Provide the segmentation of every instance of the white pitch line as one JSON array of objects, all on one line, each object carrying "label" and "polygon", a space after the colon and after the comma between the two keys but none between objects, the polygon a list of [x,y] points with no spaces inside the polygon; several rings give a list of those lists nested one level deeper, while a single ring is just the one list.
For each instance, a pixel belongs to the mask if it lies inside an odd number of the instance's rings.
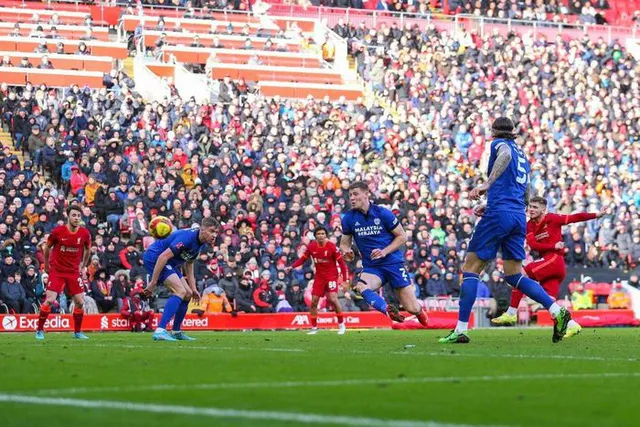
[{"label": "white pitch line", "polygon": [[[369,355],[398,355],[442,357],[467,357],[509,359],[541,359],[564,360],[619,362],[640,362],[640,359],[635,357],[621,358],[597,356],[564,355],[558,354],[554,355],[532,354],[515,354],[499,353],[493,354],[475,353],[453,352],[449,351],[435,352],[424,352],[411,350],[399,351],[390,351],[352,350],[341,351],[340,353],[345,353]],[[143,349],[199,350],[216,351],[251,351],[282,352],[303,353],[315,351],[315,349],[287,348],[254,347],[208,346],[177,345],[170,343],[151,343],[148,345],[121,345],[116,343],[112,344],[95,344],[83,342],[81,346],[86,347],[120,348]],[[34,346],[42,347],[44,343],[30,343]],[[67,343],[57,342],[53,344],[70,345]],[[44,345],[52,345],[48,343]]]},{"label": "white pitch line", "polygon": [[108,409],[150,413],[211,417],[216,418],[229,418],[276,421],[281,422],[292,422],[300,424],[330,424],[369,427],[470,427],[470,425],[442,423],[430,421],[397,420],[363,417],[322,415],[318,414],[271,411],[243,410],[224,408],[213,408],[173,405],[167,405],[99,400],[89,400],[62,398],[52,398],[23,395],[0,394],[0,402],[5,402],[57,406],[63,406],[75,408]]},{"label": "white pitch line", "polygon": [[[159,350],[164,349],[168,349],[173,351],[178,350],[198,350],[221,351],[255,351],[278,352],[293,352],[295,353],[306,352],[307,350],[297,348],[293,348],[245,347],[233,347],[227,346],[223,347],[217,346],[195,346],[187,344],[183,345],[178,345],[171,343],[152,343],[148,345],[136,345],[126,344],[124,345],[116,343],[112,344],[100,344],[84,343],[77,348],[87,347],[110,348],[150,349]],[[42,343],[30,343],[34,346],[43,347]],[[65,345],[69,345],[69,343],[57,342],[54,344]],[[52,344],[47,343],[43,345],[45,346]]]},{"label": "white pitch line", "polygon": [[640,372],[628,373],[618,372],[616,373],[579,373],[575,374],[553,373],[548,374],[496,375],[460,377],[429,377],[377,379],[362,379],[340,380],[269,382],[182,384],[163,384],[131,386],[95,387],[82,387],[23,391],[23,393],[35,393],[39,395],[64,395],[94,393],[116,393],[146,391],[184,390],[248,389],[257,388],[286,388],[309,387],[324,387],[366,385],[409,384],[420,383],[450,383],[537,380],[563,379],[568,380],[617,378],[640,378]]}]

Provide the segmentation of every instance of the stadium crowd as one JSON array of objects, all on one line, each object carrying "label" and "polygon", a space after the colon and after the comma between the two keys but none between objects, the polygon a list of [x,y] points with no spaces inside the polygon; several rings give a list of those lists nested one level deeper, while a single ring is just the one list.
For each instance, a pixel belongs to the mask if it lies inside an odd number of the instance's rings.
[{"label": "stadium crowd", "polygon": [[[70,202],[83,204],[84,221],[94,237],[88,291],[102,311],[120,309],[131,289],[144,287],[145,275],[140,255],[149,242],[147,224],[154,215],[167,215],[178,228],[189,227],[212,215],[225,225],[216,245],[196,261],[196,278],[213,311],[229,309],[226,298],[237,311],[260,312],[307,309],[312,273],[310,265],[287,276],[283,270],[300,254],[316,226],[326,225],[336,240],[340,234],[340,215],[349,207],[345,187],[358,178],[369,180],[376,202],[388,206],[398,215],[409,236],[405,256],[421,298],[459,294],[459,266],[475,221],[468,192],[484,167],[491,120],[497,114],[508,114],[520,123],[525,146],[533,161],[532,182],[536,193],[546,195],[552,212],[596,211],[606,204],[615,208],[612,217],[566,228],[566,256],[569,265],[635,270],[640,262],[640,178],[638,64],[619,46],[585,40],[563,41],[462,33],[454,37],[429,27],[424,33],[412,28],[384,27],[377,33],[339,25],[335,31],[349,39],[361,74],[377,96],[371,104],[309,99],[297,101],[261,98],[247,92],[247,86],[227,81],[230,103],[196,105],[195,100],[176,97],[146,104],[135,92],[134,81],[121,71],[107,76],[105,88],[95,91],[75,86],[61,92],[43,87],[0,87],[3,125],[12,132],[16,146],[29,155],[23,165],[7,146],[0,153],[0,244],[2,253],[0,299],[16,311],[27,311],[42,292],[42,249],[47,233],[64,219],[63,207]],[[479,293],[505,299],[497,264],[485,277]],[[360,298],[343,289],[339,297],[347,310],[368,309]]]}]

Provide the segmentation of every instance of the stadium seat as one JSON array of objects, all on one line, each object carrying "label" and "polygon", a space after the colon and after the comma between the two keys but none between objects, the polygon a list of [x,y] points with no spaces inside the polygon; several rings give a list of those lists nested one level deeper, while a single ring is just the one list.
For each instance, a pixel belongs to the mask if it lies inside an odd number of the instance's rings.
[{"label": "stadium seat", "polygon": [[[30,63],[35,67],[39,65],[42,57],[46,55],[54,68],[60,70],[73,70],[96,71],[104,73],[109,73],[113,68],[113,60],[109,57],[88,56],[80,55],[65,55],[51,54],[29,53],[5,51],[0,51],[0,58],[7,56],[16,67],[23,58],[28,58]],[[0,75],[0,81],[3,79]]]},{"label": "stadium seat", "polygon": [[[123,43],[96,41],[88,41],[83,43],[85,43],[93,56],[99,56],[110,57],[114,59],[125,59],[128,55],[127,45]],[[37,39],[25,38],[19,38],[2,36],[0,39],[0,50],[5,51],[28,52],[34,52],[41,42]],[[66,53],[73,54],[76,52],[81,41],[77,40],[55,40],[47,39],[47,47],[50,52],[55,52],[57,43],[61,41],[64,45]]]},{"label": "stadium seat", "polygon": [[[289,67],[319,68],[322,62],[320,57],[312,54],[285,52],[252,51],[233,49],[216,49],[215,52],[217,61],[221,63],[244,64],[248,63],[251,58],[258,56],[259,60],[265,65]],[[163,49],[164,58],[165,62],[169,60],[170,55],[174,56],[178,62],[189,63],[205,64],[209,58],[212,52],[212,48],[202,48],[170,46]]]}]

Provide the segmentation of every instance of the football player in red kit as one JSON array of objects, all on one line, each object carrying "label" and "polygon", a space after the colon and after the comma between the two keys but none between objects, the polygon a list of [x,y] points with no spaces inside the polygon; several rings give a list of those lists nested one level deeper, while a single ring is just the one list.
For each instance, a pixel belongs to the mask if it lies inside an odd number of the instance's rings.
[{"label": "football player in red kit", "polygon": [[[598,213],[578,213],[570,215],[560,215],[547,212],[546,200],[542,197],[533,197],[529,202],[528,210],[529,218],[527,225],[526,241],[531,249],[539,254],[539,258],[523,267],[527,276],[539,282],[547,293],[554,298],[557,298],[560,285],[566,276],[566,269],[564,257],[564,246],[562,234],[562,227],[569,224],[586,221],[602,217],[606,214],[606,209]],[[514,324],[517,320],[517,309],[523,296],[522,292],[517,289],[512,289],[510,306],[507,312],[491,321],[495,324]],[[582,329],[578,323],[571,319],[565,337],[570,337],[579,333]]]},{"label": "football player in red kit", "polygon": [[56,300],[59,293],[66,289],[68,294],[72,295],[75,307],[73,311],[74,329],[74,338],[81,339],[89,339],[80,331],[84,312],[84,295],[83,280],[86,280],[86,269],[90,256],[91,235],[88,229],[80,226],[82,213],[81,208],[74,205],[67,209],[68,223],[54,228],[49,236],[44,249],[44,270],[50,276],[46,290],[45,300],[41,307],[36,333],[36,339],[44,340],[44,325],[51,310],[51,306]]},{"label": "football player in red kit", "polygon": [[344,260],[340,252],[334,244],[328,240],[328,232],[326,228],[322,227],[317,227],[314,231],[315,241],[311,242],[306,249],[305,253],[289,267],[284,270],[288,273],[294,268],[301,266],[311,257],[315,267],[315,276],[312,291],[312,298],[310,310],[312,329],[309,334],[317,334],[317,323],[318,303],[320,299],[326,295],[328,300],[333,304],[338,319],[339,327],[338,334],[343,335],[346,331],[342,310],[337,294],[338,290],[338,281],[341,276],[343,282],[347,280],[348,274],[348,269]]}]

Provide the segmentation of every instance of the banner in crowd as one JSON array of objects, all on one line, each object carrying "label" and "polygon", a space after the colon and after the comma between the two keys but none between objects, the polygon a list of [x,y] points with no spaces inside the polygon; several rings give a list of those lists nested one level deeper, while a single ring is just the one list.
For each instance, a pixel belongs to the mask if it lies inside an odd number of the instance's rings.
[{"label": "banner in crowd", "polygon": [[[640,322],[635,316],[633,310],[578,310],[572,312],[572,318],[584,327],[622,326],[639,326]],[[539,311],[536,313],[538,326],[553,326],[553,320],[547,311]]]},{"label": "banner in crowd", "polygon": [[[311,327],[310,317],[308,313],[248,314],[239,313],[236,318],[228,314],[206,314],[201,317],[189,314],[184,320],[183,329],[188,330],[262,330],[285,329],[302,329]],[[89,314],[84,316],[83,325],[83,331],[129,331],[131,327],[129,321],[118,314]],[[343,314],[348,328],[392,328],[392,321],[383,314],[376,312],[353,312]],[[17,314],[17,315],[1,315],[0,332],[28,332],[36,330],[38,315]],[[457,313],[451,312],[429,312],[430,328],[437,329],[454,329],[457,319]],[[62,332],[69,332],[73,330],[73,320],[70,314],[59,315],[51,314],[45,325],[45,331]],[[320,313],[318,319],[318,328],[337,328],[337,319],[334,313]],[[418,321],[414,319],[407,318],[407,327]],[[156,314],[153,325],[157,325],[161,315]]]}]

